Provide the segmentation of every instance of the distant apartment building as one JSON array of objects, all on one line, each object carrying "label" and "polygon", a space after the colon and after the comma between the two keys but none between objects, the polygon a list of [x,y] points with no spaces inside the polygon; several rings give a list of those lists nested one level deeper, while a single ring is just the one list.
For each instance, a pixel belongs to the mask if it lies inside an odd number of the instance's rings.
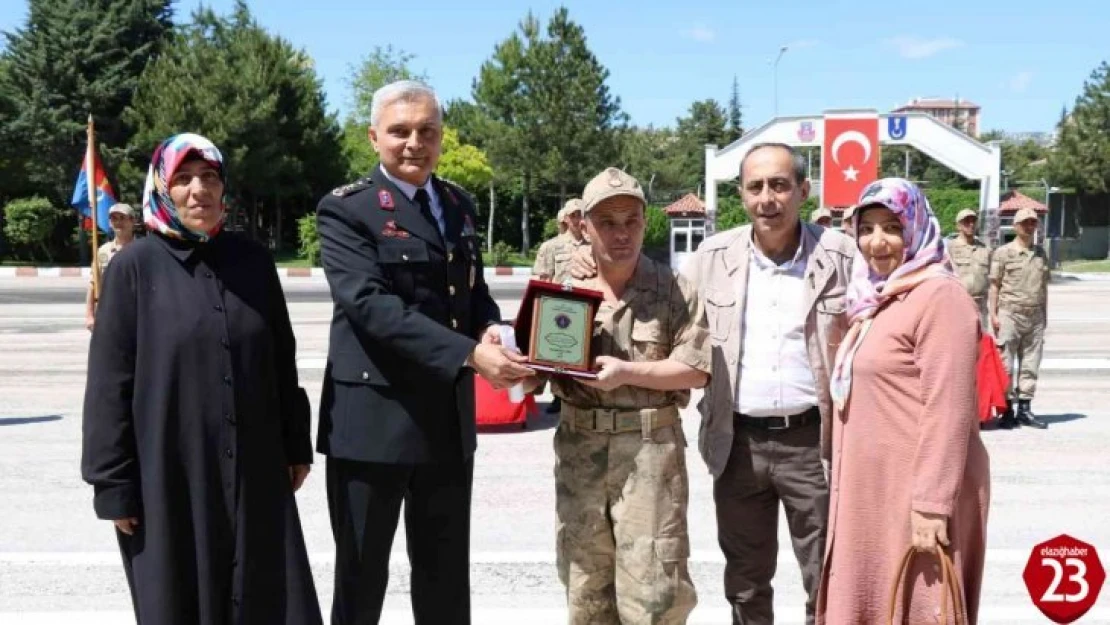
[{"label": "distant apartment building", "polygon": [[920,112],[927,113],[943,123],[958,129],[975,138],[979,137],[980,127],[979,119],[980,113],[980,106],[971,101],[958,99],[926,98],[915,98],[908,103],[895,109],[893,113],[912,112]]}]

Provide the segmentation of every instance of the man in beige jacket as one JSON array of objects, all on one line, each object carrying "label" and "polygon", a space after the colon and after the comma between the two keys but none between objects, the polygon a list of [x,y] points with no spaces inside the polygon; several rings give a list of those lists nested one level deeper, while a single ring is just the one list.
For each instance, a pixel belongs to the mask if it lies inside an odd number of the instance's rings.
[{"label": "man in beige jacket", "polygon": [[[805,159],[785,143],[754,145],[741,162],[740,192],[751,223],[716,235],[702,242],[685,272],[695,282],[706,313],[711,345],[711,379],[698,409],[703,413],[698,446],[713,478],[719,543],[726,559],[725,592],[734,625],[769,625],[774,623],[772,581],[777,565],[779,505],[782,501],[807,595],[807,623],[814,624],[817,593],[824,552],[828,511],[827,463],[830,459],[832,406],[828,380],[838,346],[847,329],[846,290],[857,249],[853,240],[842,233],[800,220],[800,207],[810,194]],[[570,273],[579,279],[595,274],[596,264],[589,253],[577,252],[571,261]]]},{"label": "man in beige jacket", "polygon": [[828,488],[825,467],[830,455],[832,406],[828,380],[837,348],[847,328],[846,287],[857,250],[853,240],[836,230],[802,222],[798,213],[810,190],[804,158],[784,144],[765,144],[752,147],[741,163],[740,193],[752,223],[711,237],[700,245],[688,270],[704,302],[712,349],[712,379],[699,406],[703,419],[698,445],[713,478],[719,542],[726,559],[725,594],[732,607],[734,624],[770,624],[774,622],[772,580],[777,568],[779,501],[783,505],[807,596],[807,623],[813,623],[828,513]]}]

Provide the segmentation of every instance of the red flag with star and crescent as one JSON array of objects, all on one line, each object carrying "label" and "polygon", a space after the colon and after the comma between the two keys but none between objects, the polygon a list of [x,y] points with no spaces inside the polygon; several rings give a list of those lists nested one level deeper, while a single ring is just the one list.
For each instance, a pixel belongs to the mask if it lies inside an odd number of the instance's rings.
[{"label": "red flag with star and crescent", "polygon": [[856,204],[863,189],[877,179],[879,161],[879,123],[877,115],[867,116],[856,115],[852,116],[826,116],[824,123],[824,143],[822,157],[822,207],[847,207]]}]

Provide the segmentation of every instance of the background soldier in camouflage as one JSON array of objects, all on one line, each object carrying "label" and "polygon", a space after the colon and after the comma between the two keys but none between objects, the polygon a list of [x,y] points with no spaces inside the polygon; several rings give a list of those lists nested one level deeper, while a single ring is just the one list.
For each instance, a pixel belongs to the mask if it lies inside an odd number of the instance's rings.
[{"label": "background soldier in camouflage", "polygon": [[949,253],[958,274],[965,288],[974,300],[980,312],[980,322],[984,332],[993,332],[987,312],[987,303],[990,281],[989,277],[991,250],[980,240],[975,235],[978,222],[978,215],[973,209],[963,209],[957,215],[958,236],[948,242]]},{"label": "background soldier in camouflage", "polygon": [[584,226],[582,220],[582,200],[572,197],[559,212],[558,217],[561,233],[557,236],[545,242],[540,246],[532,272],[538,279],[560,283],[567,278],[567,264],[576,249],[588,245],[584,235]]},{"label": "background soldier in camouflage", "polygon": [[826,228],[831,228],[833,223],[832,212],[826,208],[818,208],[812,213],[810,218],[811,222]]},{"label": "background soldier in camouflage", "polygon": [[574,284],[606,294],[595,319],[594,348],[599,376],[596,382],[557,377],[553,382],[553,393],[563,400],[560,425],[554,439],[558,527],[557,562],[560,579],[567,588],[570,625],[671,625],[685,623],[697,600],[688,569],[689,543],[687,524],[688,486],[684,437],[678,410],[689,402],[690,389],[706,385],[710,366],[706,327],[694,287],[681,276],[641,254],[645,225],[643,192],[637,180],[612,167],[590,181],[583,194],[583,209],[598,268],[597,276]]},{"label": "background soldier in camouflage", "polygon": [[1050,275],[1049,263],[1043,247],[1032,244],[1039,220],[1034,210],[1026,208],[1018,211],[1014,220],[1016,239],[994,251],[991,263],[989,301],[992,325],[1003,348],[1003,356],[1015,389],[1013,399],[1016,403],[1015,416],[1019,423],[1042,429],[1048,425],[1037,419],[1031,410],[1030,404],[1035,393],[1043,346],[1047,307],[1047,288]]}]

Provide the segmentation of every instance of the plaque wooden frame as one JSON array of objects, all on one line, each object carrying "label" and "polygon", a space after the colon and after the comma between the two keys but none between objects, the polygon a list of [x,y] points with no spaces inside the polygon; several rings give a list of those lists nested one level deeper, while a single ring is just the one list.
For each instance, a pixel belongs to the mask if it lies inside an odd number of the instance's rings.
[{"label": "plaque wooden frame", "polygon": [[[602,292],[533,279],[528,284],[514,324],[515,335],[518,347],[529,359],[525,365],[536,370],[559,375],[596,379],[598,372],[591,370],[594,358],[593,347],[593,324],[595,316],[604,296]],[[541,358],[539,352],[539,339],[535,336],[540,329],[539,315],[542,311],[539,304],[541,297],[570,300],[583,303],[587,305],[581,341],[584,345],[582,360],[572,363]]]}]

